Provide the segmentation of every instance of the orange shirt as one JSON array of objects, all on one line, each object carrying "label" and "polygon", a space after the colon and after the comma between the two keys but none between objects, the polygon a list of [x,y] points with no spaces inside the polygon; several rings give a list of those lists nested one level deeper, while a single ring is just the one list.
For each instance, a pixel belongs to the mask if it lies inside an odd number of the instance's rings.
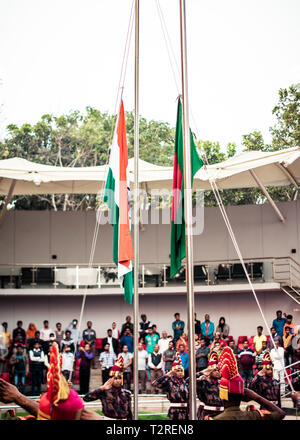
[{"label": "orange shirt", "polygon": [[288,327],[291,329],[290,331],[290,335],[291,333],[294,337],[297,333],[297,326],[293,323],[290,324],[286,323],[285,324],[283,328],[283,336],[285,333],[285,328]]}]

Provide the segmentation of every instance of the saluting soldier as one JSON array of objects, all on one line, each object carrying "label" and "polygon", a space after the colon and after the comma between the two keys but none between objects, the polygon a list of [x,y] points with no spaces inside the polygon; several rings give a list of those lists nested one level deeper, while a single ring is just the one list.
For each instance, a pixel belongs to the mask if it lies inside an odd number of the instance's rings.
[{"label": "saluting soldier", "polygon": [[163,376],[160,377],[151,383],[154,387],[161,388],[167,395],[168,400],[170,401],[170,405],[168,413],[169,420],[189,420],[189,408],[188,404],[189,400],[189,389],[187,381],[184,378],[184,371],[179,353],[177,351],[176,357],[172,365],[172,370]]}]

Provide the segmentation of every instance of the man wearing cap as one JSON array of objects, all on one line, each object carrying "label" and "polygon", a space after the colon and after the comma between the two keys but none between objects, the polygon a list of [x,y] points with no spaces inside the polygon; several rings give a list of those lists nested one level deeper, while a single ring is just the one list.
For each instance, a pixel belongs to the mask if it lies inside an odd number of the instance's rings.
[{"label": "man wearing cap", "polygon": [[[273,378],[273,364],[269,352],[266,352],[263,357],[262,369],[252,380],[249,386],[249,388],[261,396],[270,401],[271,401],[279,407],[281,407],[280,386],[280,382]],[[262,410],[266,408],[261,407]]]},{"label": "man wearing cap", "polygon": [[[285,416],[285,412],[271,402],[260,396],[253,391],[246,388],[244,390],[244,382],[238,371],[236,359],[232,351],[229,347],[225,347],[220,355],[218,363],[221,375],[220,388],[220,398],[223,400],[225,409],[222,413],[214,417],[206,416],[205,420],[256,420],[260,419],[267,420],[282,420]],[[255,401],[265,408],[265,410],[257,410],[253,407],[248,407],[246,411],[240,409],[241,400],[247,402],[251,400]]]},{"label": "man wearing cap", "polygon": [[172,370],[163,376],[158,378],[151,383],[153,387],[161,388],[167,395],[168,400],[170,401],[170,405],[168,413],[169,420],[188,420],[189,410],[188,404],[189,398],[189,389],[187,381],[184,378],[184,370],[179,353],[177,353],[174,361],[172,365]]},{"label": "man wearing cap", "polygon": [[131,392],[123,387],[123,376],[122,372],[124,365],[124,361],[122,356],[119,356],[109,373],[110,378],[99,388],[90,392],[83,397],[83,400],[87,402],[99,399],[101,400],[103,413],[106,417],[114,419],[123,419],[132,420],[131,399]]},{"label": "man wearing cap", "polygon": [[219,385],[221,376],[219,371],[218,360],[218,356],[216,351],[212,350],[210,354],[207,368],[196,374],[199,376],[202,372],[203,376],[197,377],[196,384],[196,388],[197,396],[200,400],[200,404],[198,408],[197,415],[198,420],[204,420],[207,415],[213,417],[219,414],[224,411],[224,405],[222,400],[219,395]]}]

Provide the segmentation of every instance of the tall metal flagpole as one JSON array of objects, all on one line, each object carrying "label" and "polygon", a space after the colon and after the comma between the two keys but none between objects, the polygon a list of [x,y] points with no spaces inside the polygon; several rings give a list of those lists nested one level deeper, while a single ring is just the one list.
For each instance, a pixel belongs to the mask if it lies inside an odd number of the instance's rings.
[{"label": "tall metal flagpole", "polygon": [[135,100],[134,123],[134,204],[134,370],[133,375],[134,397],[134,420],[138,420],[138,340],[139,302],[138,290],[139,272],[139,220],[138,222],[139,214],[139,200],[138,193],[139,185],[138,172],[139,150],[139,0],[135,0],[135,5]]},{"label": "tall metal flagpole", "polygon": [[188,100],[187,55],[186,32],[186,21],[185,0],[179,0],[180,6],[180,23],[181,45],[181,62],[182,84],[182,102],[183,136],[184,162],[184,189],[185,187],[184,200],[185,230],[186,236],[186,276],[187,294],[188,316],[189,360],[189,420],[196,420],[196,392],[195,349],[194,351],[195,341],[194,312],[194,296],[193,273],[193,252],[192,229],[192,199],[191,176],[191,161],[190,138],[189,123]]}]

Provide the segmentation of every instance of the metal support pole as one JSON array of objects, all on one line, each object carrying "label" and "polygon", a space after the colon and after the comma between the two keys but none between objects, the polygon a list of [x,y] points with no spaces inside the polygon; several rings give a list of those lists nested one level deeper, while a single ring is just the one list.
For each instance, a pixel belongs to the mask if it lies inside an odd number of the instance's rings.
[{"label": "metal support pole", "polygon": [[139,210],[138,202],[139,200],[138,193],[139,186],[138,173],[139,149],[139,0],[135,0],[135,5],[135,97],[134,120],[134,201],[134,280],[134,294],[133,298],[134,304],[134,367],[133,372],[134,410],[133,419],[138,421],[138,336],[139,298],[138,294],[139,284]]},{"label": "metal support pole", "polygon": [[259,187],[266,197],[277,214],[279,218],[282,223],[285,223],[285,219],[281,212],[280,211],[267,191],[264,185],[263,185],[254,171],[250,169],[249,171],[252,176]]},{"label": "metal support pole", "polygon": [[186,277],[187,295],[188,317],[189,360],[189,420],[196,420],[196,371],[195,348],[194,302],[193,267],[192,215],[192,199],[191,176],[191,161],[190,138],[188,100],[187,56],[186,27],[186,21],[185,0],[179,0],[180,6],[180,23],[181,45],[181,63],[182,85],[182,99],[183,139],[184,161],[184,190],[185,188],[184,199],[185,231],[186,235]]}]

